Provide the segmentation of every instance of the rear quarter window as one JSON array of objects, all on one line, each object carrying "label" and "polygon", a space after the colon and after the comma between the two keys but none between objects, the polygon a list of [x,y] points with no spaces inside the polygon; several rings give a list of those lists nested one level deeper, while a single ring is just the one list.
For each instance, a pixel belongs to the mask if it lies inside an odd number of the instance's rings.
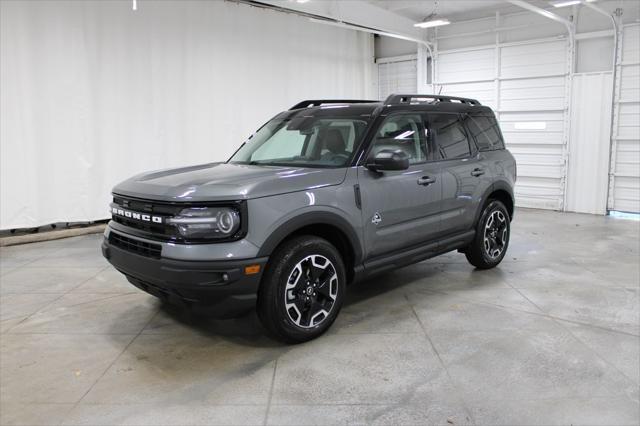
[{"label": "rear quarter window", "polygon": [[457,114],[428,114],[429,128],[429,137],[435,140],[436,158],[444,160],[449,159],[465,158],[470,156],[472,151],[468,137],[462,123]]},{"label": "rear quarter window", "polygon": [[504,149],[504,144],[498,124],[495,117],[489,115],[469,114],[465,120],[466,125],[475,141],[479,151],[487,151],[500,149]]}]

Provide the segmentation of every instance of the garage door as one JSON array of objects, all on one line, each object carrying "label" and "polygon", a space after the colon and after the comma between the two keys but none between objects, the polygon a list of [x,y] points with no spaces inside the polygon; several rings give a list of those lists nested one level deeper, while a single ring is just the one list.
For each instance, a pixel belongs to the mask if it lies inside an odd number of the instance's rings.
[{"label": "garage door", "polygon": [[635,24],[623,27],[619,55],[621,59],[617,69],[616,94],[616,99],[614,107],[614,134],[609,192],[608,208],[612,210],[639,213],[640,209],[640,25]]},{"label": "garage door", "polygon": [[378,85],[379,99],[384,99],[389,95],[393,93],[417,93],[417,58],[412,57],[384,58],[380,58],[376,60],[378,67]]},{"label": "garage door", "polygon": [[[567,51],[568,43],[564,40],[499,45],[460,51],[439,52],[436,62],[436,72],[437,84],[441,85],[443,94],[472,97],[493,108],[500,122],[507,146],[516,158],[518,165],[518,181],[516,187],[516,202],[518,206],[559,210],[563,207],[564,190],[566,171],[565,162],[567,134],[567,111],[568,101],[567,78],[569,67]],[[533,65],[530,58],[537,58]]]}]

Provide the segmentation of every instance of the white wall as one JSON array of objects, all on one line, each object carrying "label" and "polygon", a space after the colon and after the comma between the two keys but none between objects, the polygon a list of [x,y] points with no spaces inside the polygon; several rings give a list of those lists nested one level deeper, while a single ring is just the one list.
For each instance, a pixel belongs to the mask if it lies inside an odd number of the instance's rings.
[{"label": "white wall", "polygon": [[613,56],[614,42],[613,37],[599,37],[590,39],[578,40],[576,43],[576,59],[575,72],[580,73],[611,71],[613,68]]},{"label": "white wall", "polygon": [[373,43],[372,35],[311,23],[307,19],[223,1],[176,1],[138,2],[140,8],[134,13],[128,1],[1,1],[0,68],[1,127],[0,140],[1,174],[0,229],[30,227],[61,221],[86,221],[106,218],[110,190],[118,181],[145,170],[223,160],[257,127],[278,112],[305,98],[368,98],[372,96]]}]

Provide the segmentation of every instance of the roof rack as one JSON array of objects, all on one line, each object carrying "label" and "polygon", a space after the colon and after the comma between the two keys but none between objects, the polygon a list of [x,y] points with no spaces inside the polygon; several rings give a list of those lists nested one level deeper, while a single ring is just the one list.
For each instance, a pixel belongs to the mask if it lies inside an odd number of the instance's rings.
[{"label": "roof rack", "polygon": [[[409,94],[390,94],[384,102],[385,105],[397,105],[405,103],[414,103],[423,102],[427,99],[430,99],[432,103],[439,102],[448,102],[457,101],[464,104],[475,106],[482,105],[479,101],[474,99],[459,97],[435,95]],[[412,102],[415,98],[416,101]]]},{"label": "roof rack", "polygon": [[328,104],[345,104],[356,103],[354,104],[363,103],[379,103],[379,100],[358,100],[334,99],[329,100],[305,100],[298,103],[291,107],[289,110],[293,110],[297,109],[310,107],[323,105]]}]

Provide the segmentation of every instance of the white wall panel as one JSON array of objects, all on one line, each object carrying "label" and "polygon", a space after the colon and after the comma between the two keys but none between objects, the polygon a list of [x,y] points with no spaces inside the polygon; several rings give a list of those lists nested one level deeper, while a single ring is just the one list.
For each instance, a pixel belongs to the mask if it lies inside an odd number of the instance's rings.
[{"label": "white wall panel", "polygon": [[130,1],[4,1],[0,2],[1,165],[0,228],[29,227],[60,221],[84,221],[106,218],[111,187],[119,181],[143,171],[226,159],[250,133],[273,115],[305,98],[368,98],[372,95],[373,45],[371,34],[310,23],[308,19],[224,1],[141,1],[134,13]]},{"label": "white wall panel", "polygon": [[640,24],[624,26],[622,33],[620,51],[621,62],[618,66],[618,80],[616,84],[616,95],[614,119],[614,137],[611,164],[611,175],[609,185],[609,196],[608,205],[609,209],[623,211],[640,213]]},{"label": "white wall panel", "polygon": [[614,49],[614,40],[612,36],[607,37],[591,38],[576,41],[576,67],[575,71],[578,73],[612,71],[612,57]]},{"label": "white wall panel", "polygon": [[571,122],[571,132],[568,165],[566,210],[576,212],[606,215],[611,121],[612,93],[612,73],[602,73],[576,74],[573,79]]}]

